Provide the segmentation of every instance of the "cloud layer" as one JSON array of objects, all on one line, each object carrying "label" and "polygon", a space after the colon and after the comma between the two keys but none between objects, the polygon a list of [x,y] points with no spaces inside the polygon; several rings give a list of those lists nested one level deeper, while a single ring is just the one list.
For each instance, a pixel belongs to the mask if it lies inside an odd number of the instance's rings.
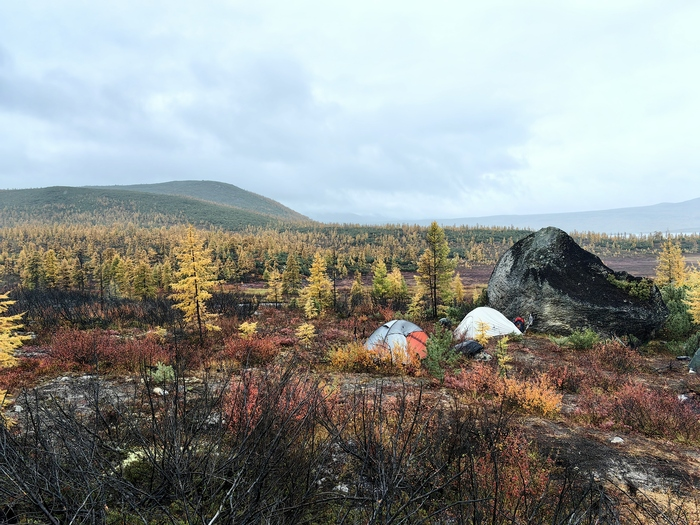
[{"label": "cloud layer", "polygon": [[700,196],[700,151],[696,132],[700,114],[700,31],[700,6],[690,1],[461,2],[440,0],[419,7],[400,2],[236,1],[213,0],[202,5],[176,0],[168,2],[30,1],[0,5],[0,188],[58,185],[123,184],[192,179],[220,180],[268,196],[314,218],[331,213],[374,214],[397,220],[592,210],[682,201]]}]

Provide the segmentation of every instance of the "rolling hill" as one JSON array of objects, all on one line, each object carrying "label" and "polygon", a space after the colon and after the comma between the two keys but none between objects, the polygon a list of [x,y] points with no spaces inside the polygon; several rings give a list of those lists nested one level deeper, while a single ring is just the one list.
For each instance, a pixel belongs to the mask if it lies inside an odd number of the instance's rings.
[{"label": "rolling hill", "polygon": [[236,208],[295,222],[309,221],[309,218],[271,199],[240,188],[234,185],[215,181],[172,181],[161,183],[114,186],[93,186],[94,189],[114,189],[173,196],[187,197]]},{"label": "rolling hill", "polygon": [[[119,187],[76,187],[56,186],[46,188],[11,190],[0,190],[0,227],[32,222],[55,223],[111,224],[117,222],[137,224],[141,226],[166,226],[188,223],[204,227],[210,226],[233,230],[239,230],[249,226],[268,226],[283,223],[300,223],[310,220],[274,201],[231,186],[227,193],[243,195],[242,206],[214,202],[191,196],[130,190]],[[212,189],[211,185],[204,183],[195,195],[201,195]],[[220,191],[229,185],[216,183]],[[199,183],[192,183],[192,189]]]}]

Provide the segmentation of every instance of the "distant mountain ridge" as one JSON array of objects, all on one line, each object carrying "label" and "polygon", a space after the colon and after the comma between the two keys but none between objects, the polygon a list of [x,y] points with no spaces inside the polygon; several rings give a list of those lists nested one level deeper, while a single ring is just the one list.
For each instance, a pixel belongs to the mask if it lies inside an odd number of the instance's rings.
[{"label": "distant mountain ridge", "polygon": [[[211,226],[237,230],[250,226],[309,224],[315,221],[271,199],[223,182],[190,180],[160,183],[113,186],[55,187],[15,190],[0,190],[0,226],[10,226],[30,222],[105,224],[124,221],[142,225],[158,226],[188,223],[205,227]],[[549,226],[555,226],[567,232],[592,232],[616,234],[685,233],[700,232],[700,197],[689,201],[596,211],[524,215],[500,215],[446,219],[436,219],[443,226],[499,227],[537,230]],[[400,220],[377,216],[364,216],[353,214],[331,214],[313,217],[319,222],[370,225],[393,224],[429,225],[434,220]]]},{"label": "distant mountain ridge", "polygon": [[[657,232],[666,233],[689,233],[700,232],[700,198],[677,203],[664,203],[647,206],[612,209],[596,211],[525,215],[504,215],[438,220],[443,227],[449,225],[512,226],[518,228],[527,228],[535,230],[549,226],[555,226],[565,231],[591,232],[615,234],[649,234]],[[419,224],[430,224],[431,221],[420,221]]]},{"label": "distant mountain ridge", "polygon": [[[443,219],[434,219],[443,226],[461,226],[510,227],[535,230],[549,226],[555,226],[567,232],[592,232],[614,234],[649,234],[657,232],[666,233],[689,233],[700,232],[700,198],[678,203],[663,203],[654,205],[593,211],[526,215],[500,215]],[[364,216],[339,213],[313,217],[318,220],[328,222],[374,225],[386,223],[428,225],[434,220],[389,219],[377,216]]]},{"label": "distant mountain ridge", "polygon": [[[109,225],[116,223],[132,223],[142,226],[155,227],[188,224],[203,227],[218,227],[229,230],[241,230],[249,226],[274,226],[282,224],[299,224],[312,222],[307,218],[274,201],[223,183],[192,182],[190,186],[184,185],[169,187],[167,183],[157,189],[164,191],[135,191],[122,186],[80,187],[58,186],[34,189],[0,190],[0,226],[13,226],[26,223],[77,224]],[[220,203],[198,197],[210,195],[213,190],[219,192],[220,200],[230,203],[236,195],[239,206]],[[183,188],[190,188],[197,197],[183,195]]]}]

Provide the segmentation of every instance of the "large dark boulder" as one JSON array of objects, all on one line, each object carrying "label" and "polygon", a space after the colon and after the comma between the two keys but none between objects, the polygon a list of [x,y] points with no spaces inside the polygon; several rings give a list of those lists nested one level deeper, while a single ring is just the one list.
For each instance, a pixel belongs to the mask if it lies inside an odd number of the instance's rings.
[{"label": "large dark boulder", "polygon": [[531,329],[557,335],[568,335],[572,332],[589,328],[606,337],[632,335],[644,342],[649,339],[663,324],[669,313],[657,288],[650,280],[632,276],[626,272],[616,272],[604,265],[600,258],[582,249],[568,234],[557,228],[549,227],[540,230],[519,241],[501,256],[491,275],[487,290],[489,306],[498,310],[511,319],[520,316],[527,318],[532,313],[534,321]]}]

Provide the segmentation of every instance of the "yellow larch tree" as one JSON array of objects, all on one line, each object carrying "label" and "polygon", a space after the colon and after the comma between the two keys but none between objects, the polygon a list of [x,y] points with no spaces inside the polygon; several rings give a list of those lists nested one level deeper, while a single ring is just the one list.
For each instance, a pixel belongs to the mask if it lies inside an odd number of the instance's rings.
[{"label": "yellow larch tree", "polygon": [[283,284],[282,275],[277,268],[270,268],[265,272],[263,276],[267,283],[268,288],[267,289],[266,299],[274,303],[276,307],[280,304],[283,294]]},{"label": "yellow larch tree", "polygon": [[301,292],[301,298],[305,313],[308,318],[315,318],[332,304],[332,284],[327,274],[327,269],[325,257],[318,251],[314,257],[310,270],[310,274],[307,285]]},{"label": "yellow larch tree", "polygon": [[185,237],[176,254],[179,265],[176,275],[177,281],[172,284],[173,293],[169,296],[175,301],[174,307],[182,311],[185,322],[195,327],[198,333],[200,342],[203,342],[205,330],[216,330],[220,329],[212,322],[217,316],[208,312],[205,303],[211,296],[210,291],[219,283],[213,277],[213,264],[210,251],[204,247],[204,243],[192,226],[190,226]]},{"label": "yellow larch tree", "polygon": [[387,278],[389,287],[388,295],[392,302],[394,308],[404,304],[407,300],[409,296],[408,287],[406,282],[398,266],[394,266]]},{"label": "yellow larch tree", "polygon": [[352,284],[350,292],[351,307],[355,308],[364,304],[366,299],[366,292],[363,284],[361,272],[357,271],[355,273],[355,277]]},{"label": "yellow larch tree", "polygon": [[[17,334],[16,331],[23,327],[21,323],[22,314],[18,314],[5,316],[4,314],[15,302],[9,299],[8,293],[0,295],[0,368],[3,368],[14,365],[16,361],[14,354],[14,350],[20,347],[24,341],[28,339],[28,336]],[[0,409],[5,406],[7,397],[5,390],[0,389]],[[2,416],[2,411],[0,410],[0,420],[5,420]]]},{"label": "yellow larch tree", "polygon": [[686,261],[682,254],[681,247],[668,236],[662,247],[658,257],[658,263],[656,269],[655,284],[660,287],[669,284],[676,286],[682,286],[687,278]]},{"label": "yellow larch tree", "polygon": [[452,298],[455,304],[461,304],[464,302],[466,294],[464,286],[459,274],[455,272],[451,285]]}]

